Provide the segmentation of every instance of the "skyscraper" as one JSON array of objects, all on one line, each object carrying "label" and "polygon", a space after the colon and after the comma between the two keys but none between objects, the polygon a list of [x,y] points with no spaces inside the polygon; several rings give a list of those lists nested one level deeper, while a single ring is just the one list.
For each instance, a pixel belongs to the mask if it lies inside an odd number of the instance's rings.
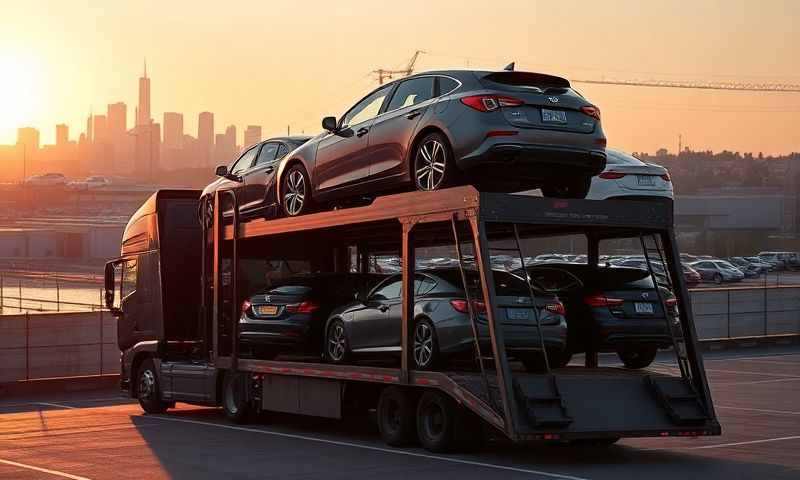
[{"label": "skyscraper", "polygon": [[183,114],[172,112],[165,112],[163,115],[163,126],[164,124],[163,140],[164,146],[170,148],[178,149],[182,148],[183,136]]},{"label": "skyscraper", "polygon": [[145,60],[143,77],[139,77],[139,98],[136,125],[147,125],[152,122],[150,106],[150,80],[147,76],[146,67],[146,62]]},{"label": "skyscraper", "polygon": [[261,126],[248,125],[244,132],[244,141],[243,146],[248,147],[257,143],[261,141],[262,135],[262,131]]},{"label": "skyscraper", "polygon": [[94,142],[96,143],[109,141],[108,132],[108,126],[107,117],[104,115],[94,115],[92,124],[93,126]]},{"label": "skyscraper", "polygon": [[26,150],[29,154],[39,150],[40,137],[39,131],[32,127],[23,127],[18,129],[17,145],[24,145]]},{"label": "skyscraper", "polygon": [[197,167],[209,167],[212,162],[211,152],[214,145],[214,117],[212,112],[200,112],[198,120],[197,155],[198,153]]},{"label": "skyscraper", "polygon": [[68,125],[64,124],[56,124],[56,146],[62,147],[66,145],[69,141],[69,129]]},{"label": "skyscraper", "polygon": [[113,104],[109,104],[107,108],[107,123],[109,135],[112,141],[116,142],[127,133],[127,108],[125,102],[118,102]]}]

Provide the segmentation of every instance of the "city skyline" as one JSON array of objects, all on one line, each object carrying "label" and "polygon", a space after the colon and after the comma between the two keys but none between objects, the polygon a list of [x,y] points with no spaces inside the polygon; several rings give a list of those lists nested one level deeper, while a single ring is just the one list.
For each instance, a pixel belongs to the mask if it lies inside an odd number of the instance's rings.
[{"label": "city skyline", "polygon": [[[317,133],[323,116],[340,114],[377,84],[373,69],[403,67],[415,50],[424,50],[416,65],[417,71],[445,68],[500,68],[514,60],[518,69],[550,73],[571,78],[711,80],[800,83],[800,49],[794,19],[800,17],[800,3],[787,0],[769,0],[767,4],[709,0],[658,3],[621,0],[606,4],[509,1],[503,11],[537,24],[535,29],[514,29],[505,21],[475,23],[474,10],[454,1],[429,2],[410,0],[388,17],[382,2],[361,3],[358,8],[334,9],[325,1],[306,1],[299,15],[295,5],[244,1],[221,18],[219,8],[212,4],[179,1],[166,3],[147,0],[103,6],[35,0],[4,5],[4,28],[0,35],[0,62],[11,74],[0,77],[0,144],[14,143],[18,126],[32,125],[42,130],[44,143],[53,142],[52,124],[65,123],[77,132],[91,105],[97,110],[114,99],[126,99],[131,117],[135,98],[131,81],[142,73],[141,58],[147,56],[148,74],[158,78],[151,91],[152,117],[160,122],[163,111],[184,113],[184,130],[196,131],[199,111],[214,111],[217,125],[262,125],[265,136],[285,133],[288,124],[294,132]],[[696,149],[748,151],[778,154],[800,150],[800,123],[794,120],[800,112],[800,95],[791,93],[729,92],[577,84],[580,92],[601,108],[609,145],[628,150],[653,152],[662,147],[675,151],[681,134],[684,144]],[[358,48],[347,48],[344,39],[357,39]],[[446,17],[448,29],[437,28]],[[263,22],[267,18],[281,18],[279,22]]]}]

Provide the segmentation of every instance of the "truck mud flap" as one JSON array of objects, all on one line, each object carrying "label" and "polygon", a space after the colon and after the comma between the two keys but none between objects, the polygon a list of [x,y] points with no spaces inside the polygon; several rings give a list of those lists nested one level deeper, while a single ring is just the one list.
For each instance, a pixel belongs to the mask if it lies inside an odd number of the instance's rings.
[{"label": "truck mud flap", "polygon": [[706,422],[709,418],[705,408],[693,388],[686,379],[675,377],[647,376],[645,380],[647,384],[656,396],[669,416],[676,424],[683,425],[697,424]]},{"label": "truck mud flap", "polygon": [[542,427],[559,428],[569,425],[573,420],[568,414],[566,406],[560,394],[556,375],[548,374],[529,379],[522,383],[514,379],[514,390],[518,403],[529,420],[530,424],[538,428]]}]

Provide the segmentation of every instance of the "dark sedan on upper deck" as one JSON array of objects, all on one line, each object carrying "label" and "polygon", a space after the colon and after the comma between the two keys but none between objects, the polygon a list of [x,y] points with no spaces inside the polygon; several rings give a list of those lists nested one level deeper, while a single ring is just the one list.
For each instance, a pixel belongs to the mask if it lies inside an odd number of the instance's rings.
[{"label": "dark sedan on upper deck", "polygon": [[[213,216],[213,196],[216,191],[233,190],[237,196],[240,214],[246,217],[260,216],[274,216],[276,212],[276,188],[275,175],[278,164],[287,154],[309,140],[309,136],[288,136],[268,139],[248,147],[229,165],[221,165],[216,168],[217,179],[202,191],[199,214],[200,218],[208,226]],[[224,197],[226,204],[231,200]]]},{"label": "dark sedan on upper deck", "polygon": [[602,172],[606,162],[606,139],[601,126],[599,109],[574,90],[566,79],[545,74],[511,71],[437,71],[417,74],[380,86],[359,101],[339,118],[327,117],[322,120],[324,131],[286,157],[278,168],[280,203],[284,214],[292,216],[308,213],[315,203],[342,203],[388,191],[408,189],[433,190],[470,182],[485,190],[518,191],[540,187],[547,196],[584,198],[593,176]]}]

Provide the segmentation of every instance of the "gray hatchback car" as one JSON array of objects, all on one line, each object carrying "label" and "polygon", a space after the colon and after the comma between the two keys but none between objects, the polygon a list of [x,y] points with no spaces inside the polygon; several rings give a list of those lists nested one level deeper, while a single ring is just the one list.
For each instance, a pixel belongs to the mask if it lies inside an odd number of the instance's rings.
[{"label": "gray hatchback car", "polygon": [[[426,370],[441,365],[447,357],[474,352],[474,337],[460,272],[456,267],[418,271],[415,280],[415,298],[413,336],[414,363],[417,369]],[[540,370],[544,363],[540,351],[541,344],[536,324],[537,316],[542,327],[544,343],[552,366],[560,367],[566,343],[567,326],[563,304],[553,294],[536,294],[535,311],[531,304],[528,286],[523,279],[507,272],[495,270],[493,274],[495,285],[498,321],[502,326],[506,350],[509,356],[519,359],[530,370]],[[402,303],[401,299],[402,279],[398,273],[389,277],[375,287],[369,295],[333,311],[327,322],[325,340],[325,358],[334,363],[347,363],[354,354],[388,354],[400,352]],[[481,297],[479,276],[475,270],[466,270],[482,353],[492,352],[484,301],[474,300]]]},{"label": "gray hatchback car", "polygon": [[339,118],[327,117],[321,122],[325,131],[286,156],[278,168],[278,201],[285,215],[293,216],[308,212],[315,203],[337,203],[403,189],[432,190],[471,182],[483,190],[517,191],[540,187],[547,196],[584,198],[593,176],[602,172],[606,161],[606,139],[601,126],[599,109],[573,89],[567,79],[538,73],[510,71],[433,71],[406,77],[379,87],[360,100]]}]

